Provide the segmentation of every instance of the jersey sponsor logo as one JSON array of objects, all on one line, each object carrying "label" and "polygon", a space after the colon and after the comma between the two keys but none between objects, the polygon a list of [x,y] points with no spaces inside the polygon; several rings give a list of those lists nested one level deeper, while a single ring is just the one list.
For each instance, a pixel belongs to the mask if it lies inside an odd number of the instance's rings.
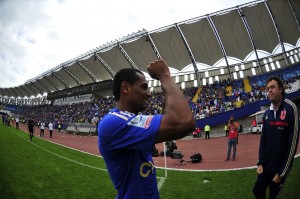
[{"label": "jersey sponsor logo", "polygon": [[282,120],[284,120],[286,116],[286,110],[285,109],[281,111],[280,118]]},{"label": "jersey sponsor logo", "polygon": [[145,128],[148,128],[150,126],[153,116],[149,116],[146,120]]},{"label": "jersey sponsor logo", "polygon": [[139,116],[137,116],[133,118],[129,123],[131,125],[138,125],[139,123],[140,121],[141,123],[142,118]]},{"label": "jersey sponsor logo", "polygon": [[133,118],[129,123],[128,121],[128,125],[134,126],[147,129],[150,126],[153,116],[149,116],[137,115],[137,116]]},{"label": "jersey sponsor logo", "polygon": [[277,128],[279,131],[283,131],[284,129],[284,127],[280,126]]},{"label": "jersey sponsor logo", "polygon": [[140,175],[145,178],[149,176],[151,172],[152,173],[154,172],[154,168],[155,168],[153,164],[149,161],[150,162],[143,162],[140,167]]},{"label": "jersey sponsor logo", "polygon": [[279,122],[275,121],[277,122],[272,122],[268,123],[271,125],[269,126],[283,126],[287,127],[290,125],[286,122]]}]

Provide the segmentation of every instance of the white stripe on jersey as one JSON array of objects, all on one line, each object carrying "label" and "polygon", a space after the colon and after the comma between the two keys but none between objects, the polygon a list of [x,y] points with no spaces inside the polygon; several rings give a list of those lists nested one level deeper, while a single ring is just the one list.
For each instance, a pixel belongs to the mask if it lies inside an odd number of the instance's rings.
[{"label": "white stripe on jersey", "polygon": [[111,114],[121,118],[125,120],[125,121],[129,120],[127,119],[129,118],[124,115],[114,112],[109,112],[109,114]]}]

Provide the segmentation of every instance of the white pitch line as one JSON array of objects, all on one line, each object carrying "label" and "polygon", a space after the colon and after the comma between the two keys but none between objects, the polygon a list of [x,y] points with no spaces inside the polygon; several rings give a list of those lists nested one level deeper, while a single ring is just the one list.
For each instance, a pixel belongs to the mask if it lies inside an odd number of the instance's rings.
[{"label": "white pitch line", "polygon": [[66,160],[80,165],[88,167],[94,169],[104,171],[108,172],[107,171],[107,169],[100,168],[96,167],[86,164],[79,162],[75,160],[70,159],[61,155],[57,154],[42,147],[32,142],[21,136],[11,129],[10,130],[12,131],[17,135],[26,141],[43,150],[51,154]]},{"label": "white pitch line", "polygon": [[[12,131],[17,135],[26,141],[43,150],[49,153],[66,160],[80,165],[88,167],[94,169],[103,171],[107,171],[107,169],[104,169],[96,167],[79,162],[65,157],[48,150],[30,141],[16,133],[14,130],[10,129]],[[70,149],[85,153],[88,153],[86,154],[97,156],[97,155],[89,153],[76,149],[59,144],[49,140],[45,140],[50,142],[52,142],[51,143],[59,145]],[[158,191],[162,187],[164,183],[166,178],[164,177],[157,177],[158,180],[159,178],[158,187]]]},{"label": "white pitch line", "polygon": [[159,179],[158,186],[158,192],[160,189],[163,185],[166,179],[165,177],[156,177]]}]

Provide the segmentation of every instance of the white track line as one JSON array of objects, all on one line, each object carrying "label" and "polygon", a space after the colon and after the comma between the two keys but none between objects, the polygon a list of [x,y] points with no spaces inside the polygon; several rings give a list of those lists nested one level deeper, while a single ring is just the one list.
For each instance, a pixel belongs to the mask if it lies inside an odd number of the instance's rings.
[{"label": "white track line", "polygon": [[[52,152],[42,147],[41,147],[34,143],[17,134],[17,133],[10,128],[8,128],[12,131],[17,135],[23,139],[29,142],[47,152],[61,158],[77,164],[91,168],[98,170],[105,171],[107,171],[107,169],[100,168],[89,165],[73,160],[60,155]],[[224,169],[206,170],[199,170],[181,169],[170,168],[160,167],[155,167],[159,169],[164,169],[178,171],[200,172],[208,172],[217,171],[215,172],[222,171],[235,171],[240,170],[253,169],[257,167],[258,166],[250,166],[252,167],[248,167],[229,169]],[[43,139],[49,142],[74,150],[91,155],[99,157],[103,157],[83,151],[66,146],[59,144],[49,140]],[[162,187],[166,179],[165,177],[156,177],[159,179],[158,186],[158,191]],[[295,158],[300,156],[300,154],[294,156]]]},{"label": "white track line", "polygon": [[[217,171],[215,172],[224,171],[236,171],[240,170],[253,169],[258,167],[256,166],[252,166],[248,167],[237,168],[229,169],[222,169],[206,170],[199,170],[183,169],[170,168],[160,167],[156,167],[156,168],[168,170],[180,171],[184,171],[199,172],[208,172],[208,171],[212,172]],[[296,158],[300,157],[300,154],[298,154],[293,157]]]}]

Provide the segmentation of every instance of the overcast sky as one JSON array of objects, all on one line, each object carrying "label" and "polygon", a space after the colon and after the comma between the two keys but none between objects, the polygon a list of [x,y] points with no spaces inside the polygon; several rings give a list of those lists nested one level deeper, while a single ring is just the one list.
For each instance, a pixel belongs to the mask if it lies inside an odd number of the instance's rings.
[{"label": "overcast sky", "polygon": [[143,29],[150,31],[171,24],[207,14],[220,10],[253,1],[254,0],[186,0],[182,1],[166,0],[130,0],[126,1],[122,0],[18,0],[0,0],[0,87],[2,88],[18,86],[48,70],[66,61],[79,55],[102,45]]}]

